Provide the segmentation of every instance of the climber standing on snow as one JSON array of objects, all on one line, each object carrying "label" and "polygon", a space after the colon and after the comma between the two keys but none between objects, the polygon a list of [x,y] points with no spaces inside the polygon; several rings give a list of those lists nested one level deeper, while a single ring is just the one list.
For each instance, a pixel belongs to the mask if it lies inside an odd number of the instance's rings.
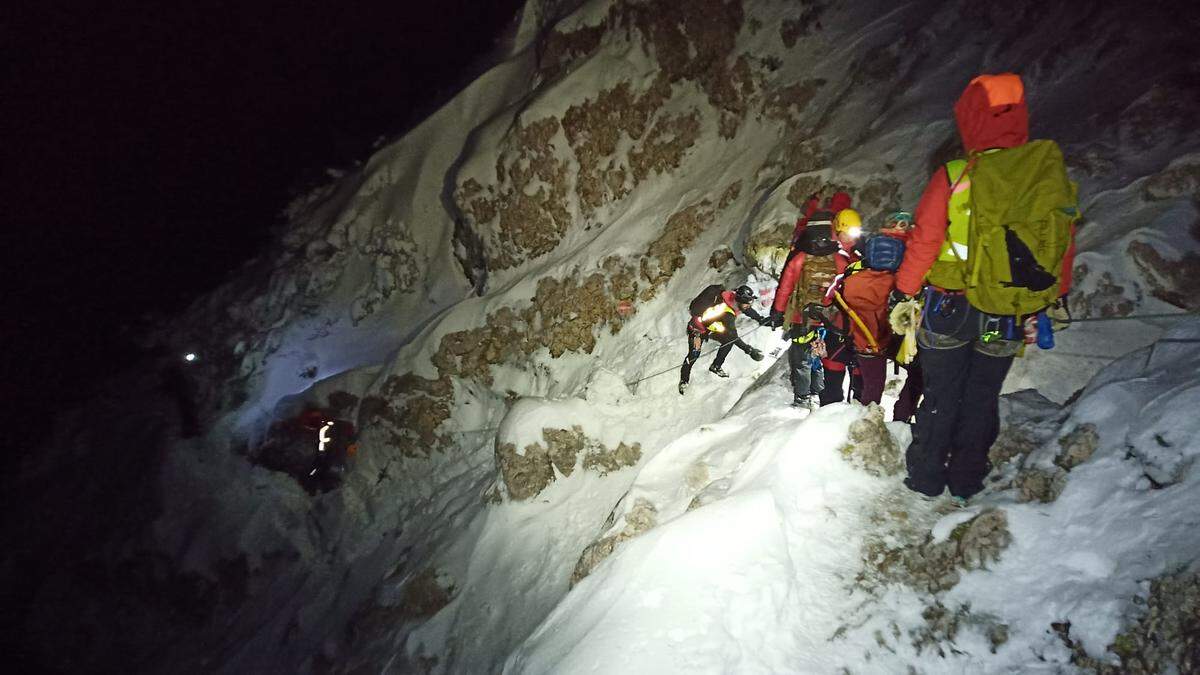
[{"label": "climber standing on snow", "polygon": [[[903,212],[892,213],[880,231],[872,235],[864,235],[858,214],[849,208],[839,214],[835,228],[842,250],[849,264],[839,265],[840,273],[830,292],[844,312],[852,340],[853,353],[858,375],[853,397],[863,404],[880,403],[886,379],[886,355],[891,343],[892,334],[888,319],[888,297],[894,286],[894,275],[903,257],[908,228],[898,227],[898,220],[911,222],[911,216]],[[840,379],[835,394],[837,400],[841,400]]]},{"label": "climber standing on snow", "polygon": [[[855,209],[847,208],[838,212],[833,220],[833,231],[839,247],[833,258],[837,275],[825,291],[824,302],[841,310],[832,313],[833,330],[826,341],[827,355],[822,361],[826,373],[824,385],[820,392],[820,405],[824,406],[845,400],[845,377],[849,371],[853,398],[861,400],[863,389],[863,359],[873,353],[869,348],[872,338],[864,336],[859,317],[860,310],[848,305],[844,297],[845,283],[851,274],[862,267],[862,254],[858,247],[862,231],[861,216]],[[890,287],[884,291],[883,299],[884,305]]]},{"label": "climber standing on snow", "polygon": [[728,377],[722,366],[731,349],[736,346],[757,362],[765,358],[761,351],[747,344],[739,338],[734,320],[742,312],[763,326],[769,321],[751,307],[757,296],[749,286],[743,285],[732,291],[724,290],[722,286],[713,284],[705,288],[694,298],[689,307],[691,317],[687,325],[689,350],[682,365],[678,390],[681,395],[685,393],[689,383],[692,366],[700,356],[702,343],[711,338],[722,344],[709,370],[720,378]]},{"label": "climber standing on snow", "polygon": [[[903,387],[899,393],[893,409],[893,420],[909,423],[916,412],[923,389],[922,373],[918,361],[914,358],[908,361],[900,357],[902,339],[894,332],[887,348],[888,357],[907,372]],[[899,243],[892,246],[894,250],[898,250],[899,256],[892,256],[895,264],[885,266],[894,272],[902,262],[904,250],[913,226],[913,215],[906,211],[896,211],[887,216],[877,236],[889,237]],[[885,314],[881,321],[890,326],[889,317]],[[894,277],[889,291],[894,288]],[[880,247],[871,245],[873,250]]]},{"label": "climber standing on snow", "polygon": [[825,293],[837,274],[837,265],[833,258],[839,247],[832,234],[832,221],[837,212],[850,207],[850,196],[840,191],[829,199],[827,211],[818,210],[818,198],[812,197],[807,203],[804,216],[797,224],[793,247],[780,278],[770,313],[770,325],[785,327],[784,338],[790,341],[788,355],[794,406],[813,407],[814,398],[824,387],[824,381],[814,381],[811,360],[816,346],[817,356],[824,356],[824,343],[818,331],[824,323],[827,330],[833,329],[825,302]]},{"label": "climber standing on snow", "polygon": [[1053,141],[1028,141],[1028,114],[1022,81],[1016,74],[982,75],[971,81],[953,108],[967,158],[951,161],[936,171],[923,193],[890,304],[905,303],[895,313],[909,312],[925,280],[929,285],[920,301],[921,317],[917,340],[925,388],[907,455],[907,488],[929,496],[938,496],[948,487],[951,495],[965,500],[982,490],[989,467],[987,454],[999,431],[998,398],[1006,374],[1023,343],[1025,319],[1047,310],[1063,309],[1070,285],[1077,211],[1076,187],[1067,177],[1061,151]]}]

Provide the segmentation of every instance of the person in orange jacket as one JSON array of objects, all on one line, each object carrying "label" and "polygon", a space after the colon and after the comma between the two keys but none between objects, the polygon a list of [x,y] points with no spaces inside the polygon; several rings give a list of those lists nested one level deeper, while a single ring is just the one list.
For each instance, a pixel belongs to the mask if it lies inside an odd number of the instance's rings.
[{"label": "person in orange jacket", "polygon": [[[864,404],[881,402],[886,374],[886,359],[884,355],[891,333],[887,318],[887,299],[893,287],[892,272],[869,268],[863,258],[863,240],[861,216],[851,208],[839,213],[834,222],[845,263],[829,295],[842,310],[841,322],[849,332],[855,372],[851,375],[855,399]],[[827,394],[826,399],[841,401],[840,380],[837,390]],[[831,376],[827,382],[839,379]]]},{"label": "person in orange jacket", "polygon": [[[990,315],[969,304],[962,288],[943,288],[931,285],[925,293],[921,327],[916,335],[924,382],[924,398],[916,414],[912,441],[906,453],[907,475],[905,486],[927,496],[939,496],[947,487],[952,495],[964,500],[979,492],[990,469],[987,454],[999,431],[998,400],[1002,384],[1023,341],[1024,332],[1020,317]],[[969,153],[1017,147],[1029,142],[1029,119],[1023,84],[1017,74],[983,75],[971,80],[953,108],[964,149]],[[949,206],[952,195],[969,189],[969,180],[951,182],[946,165],[933,174],[918,204],[915,226],[896,276],[896,287],[889,304],[896,304],[918,294],[935,263],[954,265],[967,255],[958,240],[947,242],[947,232],[951,225]],[[1064,298],[1070,287],[1074,248],[1073,235],[1058,276],[1059,292]],[[943,255],[944,249],[955,253],[953,258]]]}]

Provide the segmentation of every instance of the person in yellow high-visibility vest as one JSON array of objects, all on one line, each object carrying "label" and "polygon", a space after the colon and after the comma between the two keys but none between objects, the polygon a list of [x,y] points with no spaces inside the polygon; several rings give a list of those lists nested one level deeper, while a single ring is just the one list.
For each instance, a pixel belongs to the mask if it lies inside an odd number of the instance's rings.
[{"label": "person in yellow high-visibility vest", "polygon": [[[982,490],[990,468],[987,452],[999,433],[999,395],[1014,358],[1023,343],[1022,311],[995,313],[967,295],[991,289],[976,282],[984,260],[999,260],[1000,241],[977,242],[975,228],[981,219],[994,224],[995,212],[980,213],[980,198],[1005,194],[1013,201],[1041,191],[986,192],[976,179],[990,175],[995,186],[995,176],[982,169],[1003,162],[1003,157],[1025,157],[1023,150],[1048,141],[1029,141],[1029,114],[1023,85],[1018,74],[1003,73],[972,78],[953,108],[966,157],[939,167],[928,182],[916,210],[915,224],[896,278],[896,286],[888,305],[909,302],[926,287],[921,300],[921,324],[917,331],[918,353],[924,378],[924,398],[917,411],[912,441],[906,452],[908,475],[904,484],[913,491],[935,498],[948,489],[952,496],[965,501]],[[1057,269],[1036,269],[1053,283],[1037,290],[1064,296],[1070,288],[1074,230],[1060,242],[1066,250]],[[1007,287],[1033,286],[1018,279],[1019,266],[1013,264]],[[1059,208],[1069,204],[1040,204]]]},{"label": "person in yellow high-visibility vest", "polygon": [[681,368],[678,390],[681,395],[685,393],[689,385],[692,366],[699,359],[703,342],[711,338],[721,344],[709,369],[713,374],[723,378],[729,376],[723,369],[723,363],[734,345],[758,362],[765,358],[761,351],[746,344],[738,335],[734,319],[742,313],[764,326],[769,320],[751,307],[757,296],[749,286],[743,285],[734,290],[725,290],[719,285],[708,286],[690,303],[689,310],[691,317],[687,325],[689,349]]}]

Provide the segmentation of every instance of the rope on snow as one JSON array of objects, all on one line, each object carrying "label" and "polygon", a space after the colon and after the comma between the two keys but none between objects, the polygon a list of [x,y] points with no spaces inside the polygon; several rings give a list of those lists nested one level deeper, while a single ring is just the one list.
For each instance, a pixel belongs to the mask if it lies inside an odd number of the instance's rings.
[{"label": "rope on snow", "polygon": [[[681,367],[677,365],[651,374],[630,382],[625,382],[626,385],[631,387],[645,381],[663,374],[677,371]],[[701,353],[700,358],[713,353],[721,348],[721,346],[717,346]],[[760,324],[745,333],[745,335],[750,335],[764,326]]]}]

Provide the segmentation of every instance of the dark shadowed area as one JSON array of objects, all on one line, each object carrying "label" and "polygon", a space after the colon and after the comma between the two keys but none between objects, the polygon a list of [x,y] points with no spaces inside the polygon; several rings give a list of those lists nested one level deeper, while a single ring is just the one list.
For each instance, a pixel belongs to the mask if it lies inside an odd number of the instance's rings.
[{"label": "dark shadowed area", "polygon": [[324,179],[325,170],[364,160],[377,140],[391,137],[415,123],[467,82],[491,51],[521,4],[518,0],[447,0],[436,3],[384,2],[201,1],[184,3],[107,3],[83,1],[10,5],[0,29],[4,81],[3,170],[5,307],[2,377],[17,395],[5,412],[39,426],[49,423],[49,414],[86,395],[91,384],[137,361],[136,340],[164,317],[177,312],[261,251],[289,198]]}]

